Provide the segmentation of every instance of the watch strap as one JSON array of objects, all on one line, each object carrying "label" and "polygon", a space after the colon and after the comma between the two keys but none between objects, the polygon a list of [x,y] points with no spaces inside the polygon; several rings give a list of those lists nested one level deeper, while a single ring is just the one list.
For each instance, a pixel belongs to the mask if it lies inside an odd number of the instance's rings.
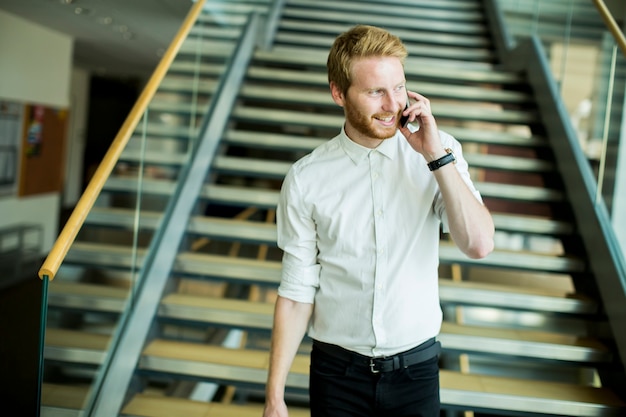
[{"label": "watch strap", "polygon": [[430,162],[427,164],[430,171],[434,171],[452,162],[456,162],[456,160],[455,156],[452,152],[451,149],[447,148],[446,150],[447,154],[442,157]]}]

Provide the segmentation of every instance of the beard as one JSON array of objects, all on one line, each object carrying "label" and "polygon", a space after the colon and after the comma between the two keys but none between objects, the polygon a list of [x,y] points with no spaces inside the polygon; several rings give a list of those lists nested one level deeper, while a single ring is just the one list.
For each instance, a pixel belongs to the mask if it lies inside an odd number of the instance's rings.
[{"label": "beard", "polygon": [[[347,100],[344,106],[347,122],[358,132],[367,138],[380,140],[387,139],[394,136],[399,124],[400,117],[403,109],[399,110],[397,114],[389,113],[379,113],[371,115],[367,115],[359,111]],[[396,116],[396,126],[382,126],[376,123],[376,119],[384,119]]]}]

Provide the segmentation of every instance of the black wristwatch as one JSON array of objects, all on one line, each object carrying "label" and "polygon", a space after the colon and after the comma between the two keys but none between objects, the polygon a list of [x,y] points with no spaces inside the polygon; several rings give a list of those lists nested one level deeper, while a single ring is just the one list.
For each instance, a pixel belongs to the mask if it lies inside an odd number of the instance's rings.
[{"label": "black wristwatch", "polygon": [[444,150],[448,153],[446,155],[427,164],[430,171],[434,171],[452,162],[456,164],[456,158],[451,148],[447,148]]}]

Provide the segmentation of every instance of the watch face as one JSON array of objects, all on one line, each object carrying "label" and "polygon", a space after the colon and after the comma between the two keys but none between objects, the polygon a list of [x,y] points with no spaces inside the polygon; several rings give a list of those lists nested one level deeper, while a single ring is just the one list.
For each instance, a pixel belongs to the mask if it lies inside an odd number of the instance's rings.
[{"label": "watch face", "polygon": [[453,160],[451,161],[454,163],[456,163],[457,162],[456,157],[452,149],[451,148],[447,148],[445,149],[448,154],[452,155]]}]

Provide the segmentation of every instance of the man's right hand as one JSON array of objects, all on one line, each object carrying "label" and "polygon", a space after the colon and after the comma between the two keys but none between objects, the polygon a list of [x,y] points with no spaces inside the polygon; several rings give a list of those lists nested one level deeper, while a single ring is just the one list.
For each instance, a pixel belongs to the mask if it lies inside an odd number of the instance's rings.
[{"label": "man's right hand", "polygon": [[276,404],[271,404],[267,401],[264,408],[263,417],[288,417],[288,412],[287,407],[284,401],[282,401]]}]

